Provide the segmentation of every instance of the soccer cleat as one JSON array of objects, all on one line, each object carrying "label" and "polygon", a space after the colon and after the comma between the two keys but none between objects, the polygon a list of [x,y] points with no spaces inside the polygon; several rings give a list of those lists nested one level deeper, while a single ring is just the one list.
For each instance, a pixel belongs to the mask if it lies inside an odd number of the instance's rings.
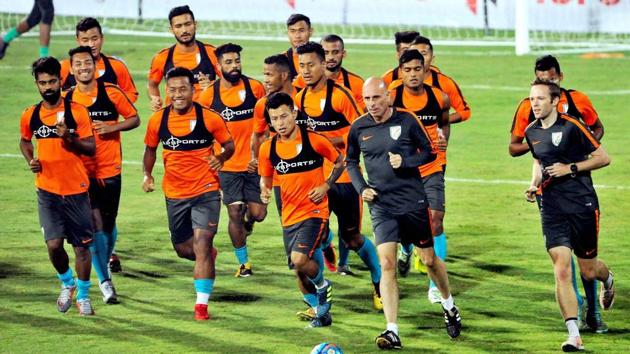
[{"label": "soccer cleat", "polygon": [[337,273],[341,275],[346,275],[353,276],[356,274],[351,270],[349,265],[341,265],[343,266],[338,266],[337,271]]},{"label": "soccer cleat", "polygon": [[95,314],[94,310],[91,304],[91,302],[89,298],[85,298],[87,299],[77,300],[76,305],[78,309],[80,317],[81,316],[91,316]]},{"label": "soccer cleat", "polygon": [[380,335],[375,338],[375,342],[379,349],[385,350],[398,349],[402,349],[402,344],[400,339],[398,335],[392,331],[388,330],[384,330]]},{"label": "soccer cleat", "polygon": [[443,309],[444,313],[444,317],[445,321],[447,334],[452,338],[456,338],[460,335],[461,329],[461,318],[459,314],[458,310],[455,305],[450,311]]},{"label": "soccer cleat", "polygon": [[104,303],[109,304],[114,304],[118,303],[116,290],[115,289],[111,280],[108,280],[98,285],[103,295],[103,299]]},{"label": "soccer cleat", "polygon": [[195,318],[196,321],[209,320],[210,316],[208,312],[208,305],[206,304],[196,304],[194,308]]},{"label": "soccer cleat", "polygon": [[408,274],[410,270],[410,264],[412,253],[406,254],[400,250],[398,253],[398,257],[397,262],[398,272],[401,277],[406,277]]},{"label": "soccer cleat", "polygon": [[300,311],[299,310],[296,314],[299,320],[306,321],[310,321],[314,320],[317,316],[316,317],[316,312],[313,308],[309,307],[307,309]]},{"label": "soccer cleat", "polygon": [[330,326],[332,323],[332,318],[331,314],[328,312],[321,316],[313,319],[307,328],[314,328]]},{"label": "soccer cleat", "polygon": [[426,265],[422,262],[421,257],[417,254],[415,254],[414,261],[414,269],[422,274],[428,274],[428,271]]},{"label": "soccer cleat", "polygon": [[613,306],[615,293],[614,277],[612,272],[610,272],[611,277],[613,277],[613,280],[611,285],[609,289],[605,288],[604,282],[601,282],[600,295],[599,299],[600,305],[602,309],[607,310],[611,308]]},{"label": "soccer cleat", "polygon": [[374,291],[373,294],[373,305],[374,309],[378,311],[382,311],[383,309],[383,305],[381,297]]},{"label": "soccer cleat", "polygon": [[247,214],[247,212],[244,216],[244,223],[243,223],[245,231],[245,236],[249,236],[253,233],[254,225],[255,221],[253,220],[248,219]]},{"label": "soccer cleat", "polygon": [[119,257],[114,253],[113,252],[109,260],[109,268],[110,272],[115,273],[121,272],[122,270],[121,263]]},{"label": "soccer cleat", "polygon": [[607,325],[601,318],[601,314],[597,311],[594,315],[590,316],[586,316],[584,321],[580,321],[580,325],[579,329],[592,332],[599,334],[607,333],[609,329]]},{"label": "soccer cleat", "polygon": [[0,40],[0,59],[1,59],[5,56],[7,48],[8,48],[9,44],[1,39]]},{"label": "soccer cleat", "polygon": [[241,264],[235,275],[235,277],[248,277],[252,275],[253,275],[251,264],[251,262],[248,262],[244,264]]},{"label": "soccer cleat", "polygon": [[337,270],[337,266],[338,258],[336,249],[331,243],[327,248],[323,249],[322,248],[324,258],[324,262],[326,266],[330,272],[336,272]]},{"label": "soccer cleat", "polygon": [[571,352],[584,351],[584,347],[581,339],[578,335],[578,337],[568,337],[567,341],[563,342],[561,347],[564,353],[565,352]]},{"label": "soccer cleat", "polygon": [[68,311],[72,304],[73,295],[76,289],[76,285],[74,286],[62,286],[60,294],[57,300],[57,308],[59,312],[65,313]]},{"label": "soccer cleat", "polygon": [[326,280],[327,284],[326,286],[320,289],[317,289],[318,306],[317,307],[317,316],[320,317],[329,312],[332,305],[332,283],[330,280]]},{"label": "soccer cleat", "polygon": [[436,304],[437,303],[441,303],[441,298],[442,300],[441,294],[438,288],[436,287],[430,287],[427,293],[428,302]]}]

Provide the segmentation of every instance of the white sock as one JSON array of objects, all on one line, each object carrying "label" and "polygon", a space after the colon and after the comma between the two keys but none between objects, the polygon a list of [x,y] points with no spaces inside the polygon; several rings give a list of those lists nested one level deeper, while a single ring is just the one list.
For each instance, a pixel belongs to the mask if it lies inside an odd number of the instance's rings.
[{"label": "white sock", "polygon": [[387,325],[386,329],[393,332],[397,335],[398,335],[398,327],[396,323],[387,323]]},{"label": "white sock", "polygon": [[209,300],[210,294],[206,293],[197,292],[197,297],[196,304],[202,304],[207,305]]},{"label": "white sock", "polygon": [[454,300],[452,296],[452,295],[449,294],[449,297],[446,299],[442,298],[441,301],[442,306],[445,310],[449,311],[453,309],[454,305]]},{"label": "white sock", "polygon": [[608,277],[604,283],[604,287],[609,290],[613,283],[613,277],[612,273],[609,272],[609,276]]},{"label": "white sock", "polygon": [[569,333],[569,337],[580,337],[579,329],[578,326],[578,322],[576,318],[570,318],[564,321],[567,327]]},{"label": "white sock", "polygon": [[327,286],[328,284],[328,282],[325,278],[322,283],[320,284],[322,285],[319,285],[315,284],[316,289],[318,289],[318,290],[323,288]]}]

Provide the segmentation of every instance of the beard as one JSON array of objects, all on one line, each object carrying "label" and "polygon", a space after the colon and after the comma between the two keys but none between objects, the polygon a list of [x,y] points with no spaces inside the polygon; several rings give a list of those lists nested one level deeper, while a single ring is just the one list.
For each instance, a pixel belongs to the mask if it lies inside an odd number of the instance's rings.
[{"label": "beard", "polygon": [[342,65],[342,61],[339,61],[339,63],[333,67],[330,67],[326,66],[326,70],[332,72],[337,72],[340,68]]},{"label": "beard", "polygon": [[175,36],[176,40],[181,44],[186,45],[193,43],[195,40],[195,34],[193,33],[190,38],[189,40],[182,40],[177,36]]},{"label": "beard", "polygon": [[232,84],[235,84],[241,79],[242,75],[241,71],[238,71],[226,72],[222,70],[222,74],[224,79],[225,79]]},{"label": "beard", "polygon": [[61,96],[61,88],[60,88],[56,90],[46,90],[46,91],[42,93],[40,92],[41,95],[44,100],[50,104],[54,104],[58,102],[58,101]]}]

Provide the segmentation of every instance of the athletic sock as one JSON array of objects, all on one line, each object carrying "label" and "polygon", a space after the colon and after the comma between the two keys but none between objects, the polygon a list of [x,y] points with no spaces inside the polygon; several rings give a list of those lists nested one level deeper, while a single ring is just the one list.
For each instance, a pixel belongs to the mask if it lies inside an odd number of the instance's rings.
[{"label": "athletic sock", "polygon": [[573,257],[571,257],[571,261],[572,279],[572,285],[574,289],[576,296],[578,304],[578,310],[582,307],[584,299],[583,298],[579,291],[577,284],[577,276],[575,264],[575,261]]},{"label": "athletic sock", "polygon": [[577,318],[573,317],[565,320],[565,324],[567,328],[569,335],[569,337],[580,337]]},{"label": "athletic sock", "polygon": [[585,294],[587,303],[587,317],[591,317],[595,315],[595,313],[599,312],[599,305],[597,299],[597,282],[594,280],[588,280],[581,276],[581,279]]},{"label": "athletic sock", "polygon": [[[433,241],[434,239],[434,249],[435,255],[443,261],[445,261],[447,253],[447,241],[446,236],[444,232],[443,231],[440,235],[434,236]],[[435,288],[436,284],[430,278],[430,282],[429,287],[431,288]]]},{"label": "athletic sock", "polygon": [[609,270],[609,275],[607,279],[604,283],[605,290],[606,289],[610,289],[612,287],[613,283],[613,276],[611,272]]},{"label": "athletic sock", "polygon": [[396,323],[387,323],[387,325],[386,330],[394,332],[397,336],[398,334],[398,327]]},{"label": "athletic sock", "polygon": [[16,38],[20,36],[20,33],[18,32],[16,27],[12,27],[3,37],[3,41],[6,43],[9,43]]},{"label": "athletic sock", "polygon": [[73,270],[69,267],[67,271],[65,273],[61,274],[57,274],[58,279],[62,282],[63,286],[68,287],[75,286],[76,284],[74,277]]},{"label": "athletic sock", "polygon": [[247,246],[245,245],[239,248],[235,248],[234,251],[238,261],[240,264],[244,264],[248,262],[248,259]]},{"label": "athletic sock", "polygon": [[108,250],[107,254],[109,259],[114,252],[115,250],[115,246],[117,241],[118,235],[118,231],[116,226],[115,225],[111,233],[107,233],[108,239]]},{"label": "athletic sock", "polygon": [[89,279],[84,281],[85,280],[77,279],[77,289],[78,287],[77,296],[77,300],[81,300],[88,299],[89,297],[89,289],[91,285],[91,281]]},{"label": "athletic sock", "polygon": [[340,239],[339,238],[338,249],[338,258],[339,256],[338,262],[338,266],[340,267],[349,265],[348,264],[348,260],[350,252],[350,250],[346,245],[344,241]]},{"label": "athletic sock", "polygon": [[327,283],[324,278],[323,273],[320,269],[315,277],[311,278],[312,277],[308,277],[309,279],[318,290],[324,288],[327,284]]},{"label": "athletic sock", "polygon": [[406,245],[401,244],[401,252],[405,255],[409,255],[413,252],[414,246],[412,243],[410,243]]},{"label": "athletic sock", "polygon": [[318,264],[318,265],[320,273],[322,273],[323,275],[324,267],[324,263],[323,252],[321,248],[319,248],[314,251],[312,259]]},{"label": "athletic sock", "polygon": [[98,231],[94,233],[94,238],[92,243],[90,246],[90,251],[92,255],[92,264],[97,276],[100,283],[111,279],[109,272],[108,266],[108,262],[109,258],[107,255],[107,235],[102,231]]},{"label": "athletic sock", "polygon": [[39,54],[40,58],[47,57],[49,56],[49,47],[47,46],[40,46],[39,50]]},{"label": "athletic sock", "polygon": [[312,293],[307,293],[309,294],[303,294],[303,298],[306,303],[312,308],[316,309],[316,308],[318,305],[318,299],[316,294]]},{"label": "athletic sock", "polygon": [[380,282],[381,276],[381,269],[380,264],[376,250],[374,245],[371,240],[367,237],[363,237],[364,241],[362,246],[357,252],[360,257],[370,270],[372,283],[376,283]]},{"label": "athletic sock", "polygon": [[194,279],[194,285],[197,295],[196,304],[202,304],[207,305],[210,296],[212,292],[214,283],[214,279],[209,279]]},{"label": "athletic sock", "polygon": [[452,310],[454,306],[454,300],[451,294],[449,294],[449,297],[445,299],[443,298],[441,299],[441,303],[443,308],[448,311]]}]

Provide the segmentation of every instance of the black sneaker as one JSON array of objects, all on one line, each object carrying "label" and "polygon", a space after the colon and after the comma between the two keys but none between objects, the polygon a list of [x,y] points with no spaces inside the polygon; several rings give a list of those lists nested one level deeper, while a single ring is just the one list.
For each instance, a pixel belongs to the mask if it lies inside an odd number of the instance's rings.
[{"label": "black sneaker", "polygon": [[1,59],[5,56],[7,48],[8,48],[9,44],[10,43],[7,43],[1,39],[0,40],[0,59]]},{"label": "black sneaker", "polygon": [[444,316],[446,327],[447,334],[452,338],[456,338],[460,335],[461,329],[461,318],[459,314],[458,310],[455,305],[450,311],[444,309]]},{"label": "black sneaker", "polygon": [[122,268],[120,260],[118,256],[114,253],[113,252],[109,260],[109,268],[112,273],[117,273],[122,271]]},{"label": "black sneaker", "polygon": [[332,317],[330,313],[331,312],[326,312],[325,314],[312,320],[307,328],[314,328],[330,326],[332,323]]},{"label": "black sneaker", "polygon": [[405,253],[401,251],[403,250],[399,251],[397,260],[398,274],[402,277],[406,277],[408,274],[410,270],[410,265],[412,254],[413,253],[405,254]]},{"label": "black sneaker", "polygon": [[384,330],[380,335],[375,338],[375,342],[379,349],[385,350],[398,349],[402,349],[401,341],[398,335],[392,331],[388,330]]},{"label": "black sneaker", "polygon": [[607,333],[609,329],[606,323],[601,319],[601,315],[599,312],[595,312],[592,316],[587,316],[585,322],[584,320],[585,327],[579,329],[581,330],[585,330],[593,332],[599,334]]}]

